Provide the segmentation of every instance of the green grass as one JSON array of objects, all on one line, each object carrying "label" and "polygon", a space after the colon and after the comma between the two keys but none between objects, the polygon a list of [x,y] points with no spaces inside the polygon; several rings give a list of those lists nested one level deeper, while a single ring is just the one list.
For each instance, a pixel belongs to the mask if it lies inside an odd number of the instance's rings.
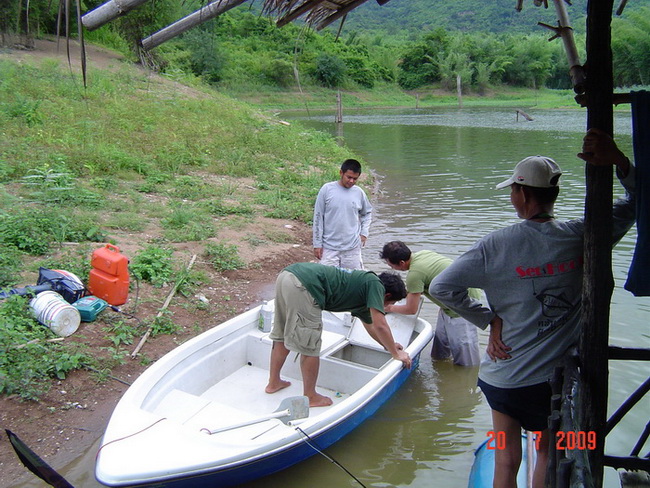
[{"label": "green grass", "polygon": [[[353,91],[341,90],[343,109],[372,108],[416,108],[458,106],[458,99],[456,93],[442,90],[437,86],[423,87],[412,91],[406,92],[393,85],[384,85],[362,91]],[[550,108],[579,108],[574,98],[575,94],[570,90],[530,89],[499,86],[490,88],[484,96],[476,93],[463,93],[462,101],[464,107],[500,107],[504,106]],[[232,96],[270,110],[301,110],[336,109],[336,90],[310,86],[303,88],[302,92],[296,91],[284,91],[258,89],[254,91],[241,87],[227,91]]]},{"label": "green grass", "polygon": [[[110,242],[115,232],[142,233],[149,225],[160,229],[163,236],[149,242],[142,237],[142,250],[130,257],[133,277],[160,286],[180,280],[170,242],[203,241],[216,236],[220,227],[268,215],[308,221],[311,217],[311,197],[320,185],[334,176],[341,161],[353,155],[330,138],[294,124],[287,126],[247,104],[215,91],[187,76],[191,84],[184,88],[154,78],[127,64],[113,70],[88,69],[88,88],[84,90],[80,75],[56,60],[14,62],[9,55],[0,54],[0,288],[21,285],[24,273],[34,273],[38,266],[69,270],[82,277],[88,275],[92,242]],[[108,346],[88,355],[79,345],[48,342],[54,334],[29,315],[26,301],[18,299],[0,301],[0,378],[0,394],[16,394],[25,399],[38,399],[46,390],[52,378],[63,378],[72,368],[91,367],[99,360],[108,368],[122,364],[127,354],[123,347],[133,341],[127,325],[118,322],[106,329]],[[206,254],[219,272],[245,266],[232,242],[220,242],[206,247]],[[172,317],[164,316],[150,324],[153,334],[174,334],[179,330]],[[184,288],[191,289],[196,279],[185,279]],[[277,195],[290,195],[290,205]]]}]

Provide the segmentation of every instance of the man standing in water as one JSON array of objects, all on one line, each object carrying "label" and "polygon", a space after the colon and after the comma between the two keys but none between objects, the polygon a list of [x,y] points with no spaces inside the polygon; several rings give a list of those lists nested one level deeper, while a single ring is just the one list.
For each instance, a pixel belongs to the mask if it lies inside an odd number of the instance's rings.
[{"label": "man standing in water", "polygon": [[351,269],[363,269],[361,250],[367,240],[372,214],[372,207],[364,191],[355,185],[361,173],[361,165],[356,159],[346,159],[340,167],[340,180],[323,184],[318,194],[314,209],[313,224],[313,240],[314,254],[321,264]]},{"label": "man standing in water", "polygon": [[[505,435],[505,448],[495,450],[495,469],[493,487],[498,488],[516,488],[516,476],[522,457],[520,437],[522,429],[539,433],[533,488],[541,488],[544,484],[548,455],[549,436],[547,422],[550,411],[550,379],[554,369],[566,352],[579,339],[582,295],[584,219],[560,222],[554,218],[554,206],[559,190],[560,168],[551,158],[532,155],[518,163],[511,177],[496,186],[500,188],[510,187],[512,204],[522,221],[492,233],[481,239],[467,252],[458,258],[432,282],[429,291],[432,296],[480,328],[491,326],[487,357],[481,362],[478,383],[491,406],[494,433]],[[577,156],[592,165],[617,167],[617,175],[626,190],[626,197],[614,203],[612,246],[630,229],[635,219],[634,186],[634,168],[608,134],[592,128],[583,139],[583,151]],[[488,306],[472,298],[467,292],[470,287],[484,289]]]},{"label": "man standing in water", "polygon": [[319,368],[322,328],[322,311],[349,312],[360,319],[371,337],[385,348],[393,358],[401,361],[407,369],[411,367],[411,359],[400,344],[395,342],[385,316],[384,307],[405,297],[406,291],[402,278],[393,273],[383,273],[378,276],[369,271],[343,269],[314,263],[296,263],[285,268],[277,277],[274,324],[269,337],[274,342],[271,354],[269,381],[265,389],[266,393],[274,393],[289,386],[291,382],[281,379],[280,373],[290,350],[301,354],[300,364],[303,382],[303,392],[309,399],[310,407],[330,406],[332,399],[316,392],[316,386]]}]

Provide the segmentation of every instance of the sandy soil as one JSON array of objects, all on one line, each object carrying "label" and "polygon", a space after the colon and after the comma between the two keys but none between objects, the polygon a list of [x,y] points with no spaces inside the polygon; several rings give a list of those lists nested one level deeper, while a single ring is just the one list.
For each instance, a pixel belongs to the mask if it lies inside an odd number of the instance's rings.
[{"label": "sandy soil", "polygon": [[[0,397],[0,426],[15,433],[54,469],[65,465],[85,452],[101,436],[114,407],[128,386],[147,367],[142,363],[155,361],[167,352],[197,334],[272,297],[275,277],[283,267],[293,262],[312,260],[311,227],[294,222],[257,218],[243,228],[221,232],[219,237],[238,244],[240,255],[248,265],[242,270],[219,273],[199,257],[204,243],[183,243],[176,246],[175,256],[189,263],[193,255],[198,254],[192,269],[204,272],[210,279],[192,296],[175,295],[168,308],[175,323],[183,328],[178,334],[149,337],[136,359],[127,359],[123,365],[113,368],[111,378],[101,380],[91,371],[76,371],[63,381],[54,381],[51,390],[38,402],[22,402],[16,397]],[[172,288],[154,288],[141,283],[138,291],[132,290],[127,303],[121,308],[134,314],[141,320],[156,316]],[[19,461],[3,432],[0,436],[0,488],[35,478]],[[112,346],[103,327],[103,315],[116,312],[105,310],[95,322],[81,324],[80,328],[66,340],[83,342],[93,351]],[[0,56],[55,58],[67,61],[67,52],[64,41],[57,47],[56,41],[36,41],[35,50],[3,50]],[[148,228],[144,234],[112,234],[116,244],[126,256],[133,255],[157,230]],[[88,62],[108,69],[121,63],[120,57],[111,52],[95,48],[88,48]],[[269,231],[286,234],[286,243],[273,243],[261,239],[253,245],[242,238],[252,235],[262,236]],[[78,48],[73,44],[70,63],[78,67]],[[135,350],[139,335],[130,348]]]}]

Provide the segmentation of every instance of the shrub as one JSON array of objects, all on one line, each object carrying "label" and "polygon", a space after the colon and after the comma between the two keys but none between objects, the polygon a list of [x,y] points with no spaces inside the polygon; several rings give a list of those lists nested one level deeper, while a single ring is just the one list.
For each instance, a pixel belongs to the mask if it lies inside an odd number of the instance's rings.
[{"label": "shrub", "polygon": [[325,53],[318,55],[315,61],[316,65],[314,69],[314,77],[324,86],[331,88],[339,86],[344,80],[346,72],[346,66],[344,61],[337,56]]},{"label": "shrub", "polygon": [[205,254],[212,264],[214,268],[218,271],[234,270],[239,269],[245,266],[245,264],[238,254],[238,247],[235,245],[229,245],[221,243],[208,243],[206,246]]},{"label": "shrub", "polygon": [[17,279],[22,266],[22,254],[19,250],[12,246],[8,246],[0,244],[0,287],[8,287],[13,286],[17,283]]},{"label": "shrub", "polygon": [[133,275],[137,278],[150,283],[155,286],[159,287],[171,281],[173,271],[172,256],[173,250],[168,248],[164,248],[154,245],[150,245],[135,255],[130,265],[130,269]]},{"label": "shrub", "polygon": [[13,295],[0,303],[0,364],[0,394],[10,395],[14,394],[25,400],[38,400],[50,387],[50,378],[64,379],[69,371],[80,368],[91,360],[83,353],[61,344],[46,341],[54,334],[33,319],[29,310],[27,298]]},{"label": "shrub", "polygon": [[264,62],[262,66],[262,72],[265,78],[273,84],[285,88],[289,87],[294,83],[293,66],[290,62],[283,59],[275,58]]}]

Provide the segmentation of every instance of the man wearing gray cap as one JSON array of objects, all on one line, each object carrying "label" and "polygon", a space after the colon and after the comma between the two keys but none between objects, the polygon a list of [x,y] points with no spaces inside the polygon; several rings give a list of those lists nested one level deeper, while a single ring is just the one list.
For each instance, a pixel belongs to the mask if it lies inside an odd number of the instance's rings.
[{"label": "man wearing gray cap", "polygon": [[[511,203],[522,221],[487,235],[433,280],[429,289],[430,295],[478,327],[485,329],[490,323],[490,336],[486,356],[480,364],[478,383],[490,404],[495,436],[505,436],[505,449],[495,449],[494,487],[507,488],[516,486],[516,475],[522,458],[520,437],[522,429],[538,433],[537,458],[532,487],[543,487],[548,455],[548,436],[547,420],[550,413],[550,387],[548,383],[554,368],[568,349],[578,341],[581,310],[584,221],[580,219],[563,222],[554,219],[554,204],[559,193],[560,168],[550,157],[532,156],[519,162],[510,178],[497,185],[497,189],[509,187]],[[626,197],[615,202],[613,212],[614,220],[612,246],[633,226],[635,216],[634,191],[634,167],[606,133],[592,128],[583,139],[583,151],[577,156],[593,165],[615,165],[620,180],[626,191]],[[484,304],[470,296],[467,291],[469,287],[483,289],[487,300]]]}]

